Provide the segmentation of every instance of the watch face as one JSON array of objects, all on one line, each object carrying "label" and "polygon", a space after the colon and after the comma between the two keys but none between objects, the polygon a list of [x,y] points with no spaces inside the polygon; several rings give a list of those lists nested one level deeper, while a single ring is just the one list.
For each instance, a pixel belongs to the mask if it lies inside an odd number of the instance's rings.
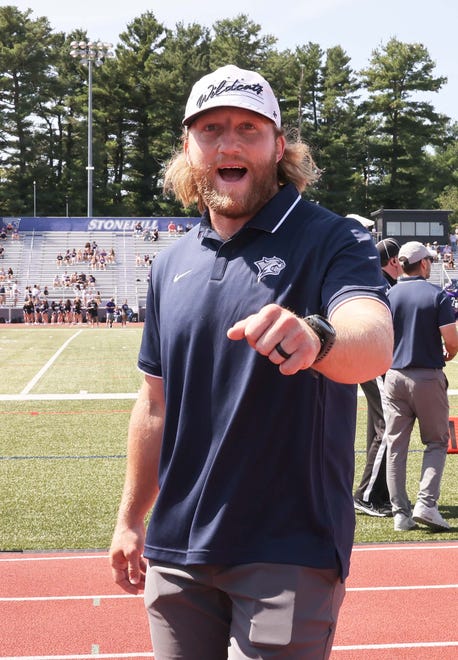
[{"label": "watch face", "polygon": [[325,334],[329,334],[331,336],[335,336],[335,329],[327,319],[318,315],[313,315],[306,318],[307,322],[312,326],[310,327],[316,328],[318,332],[321,332]]}]

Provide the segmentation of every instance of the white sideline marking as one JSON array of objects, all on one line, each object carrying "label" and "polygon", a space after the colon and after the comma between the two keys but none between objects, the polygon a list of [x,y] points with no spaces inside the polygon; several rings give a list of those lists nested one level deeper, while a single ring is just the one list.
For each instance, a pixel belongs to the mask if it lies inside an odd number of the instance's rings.
[{"label": "white sideline marking", "polygon": [[0,656],[1,660],[86,660],[84,659],[90,660],[106,658],[112,658],[116,659],[121,658],[154,658],[154,654],[151,652],[140,652],[138,653],[120,653],[98,654],[61,655],[31,656]]},{"label": "white sideline marking", "polygon": [[[33,394],[26,393],[26,387],[21,394],[0,394],[0,401],[36,401],[81,400],[121,400],[136,399],[138,396],[138,392],[122,393],[89,393],[81,392],[77,393]],[[458,395],[458,390],[448,390],[448,396],[454,396]],[[358,391],[358,397],[364,397],[363,391]]]},{"label": "white sideline marking", "polygon": [[79,330],[66,341],[64,343],[48,361],[38,372],[31,380],[21,392],[22,395],[30,393],[30,391],[40,379],[59,356],[66,348],[69,344],[74,339],[83,331]]},{"label": "white sideline marking", "polygon": [[138,392],[132,393],[81,393],[49,394],[4,394],[0,395],[0,401],[43,401],[66,400],[109,400],[136,399],[138,396]]}]

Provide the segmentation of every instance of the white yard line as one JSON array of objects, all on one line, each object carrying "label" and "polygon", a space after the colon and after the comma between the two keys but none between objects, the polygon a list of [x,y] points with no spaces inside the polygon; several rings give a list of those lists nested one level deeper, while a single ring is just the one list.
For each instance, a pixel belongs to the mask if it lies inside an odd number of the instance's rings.
[{"label": "white yard line", "polygon": [[79,330],[73,335],[65,342],[31,380],[21,392],[22,395],[28,394],[31,390],[50,367],[65,349],[66,349],[70,342],[74,340],[83,330]]}]

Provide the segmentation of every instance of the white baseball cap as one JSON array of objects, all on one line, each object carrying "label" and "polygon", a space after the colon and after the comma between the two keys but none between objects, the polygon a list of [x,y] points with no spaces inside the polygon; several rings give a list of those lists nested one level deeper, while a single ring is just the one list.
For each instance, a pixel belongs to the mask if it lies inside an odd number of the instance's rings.
[{"label": "white baseball cap", "polygon": [[410,264],[418,263],[421,259],[426,258],[431,259],[437,256],[435,252],[431,250],[423,244],[417,241],[411,241],[402,245],[400,249],[398,254],[398,258],[400,261],[407,260]]},{"label": "white baseball cap", "polygon": [[275,123],[277,127],[281,128],[281,115],[278,102],[269,83],[257,72],[241,69],[233,65],[226,65],[203,77],[194,84],[187,102],[183,121],[183,125],[190,125],[197,115],[209,109],[226,106],[246,109],[266,117]]}]

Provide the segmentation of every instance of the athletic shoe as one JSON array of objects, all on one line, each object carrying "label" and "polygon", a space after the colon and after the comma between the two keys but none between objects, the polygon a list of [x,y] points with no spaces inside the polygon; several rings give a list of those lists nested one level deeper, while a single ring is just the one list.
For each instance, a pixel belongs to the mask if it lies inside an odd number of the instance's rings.
[{"label": "athletic shoe", "polygon": [[385,517],[392,517],[393,513],[392,512],[392,507],[390,501],[376,505],[375,506],[378,511]]},{"label": "athletic shoe", "polygon": [[391,516],[391,508],[384,505],[380,506],[375,506],[372,502],[368,502],[358,498],[354,498],[354,508],[358,511],[374,517],[386,517]]},{"label": "athletic shoe", "polygon": [[417,522],[421,523],[429,527],[435,531],[443,531],[450,530],[450,525],[441,515],[436,507],[428,507],[421,502],[416,502],[413,512],[413,519]]},{"label": "athletic shoe", "polygon": [[394,513],[394,531],[409,531],[416,528],[417,526],[413,518],[402,513]]}]

